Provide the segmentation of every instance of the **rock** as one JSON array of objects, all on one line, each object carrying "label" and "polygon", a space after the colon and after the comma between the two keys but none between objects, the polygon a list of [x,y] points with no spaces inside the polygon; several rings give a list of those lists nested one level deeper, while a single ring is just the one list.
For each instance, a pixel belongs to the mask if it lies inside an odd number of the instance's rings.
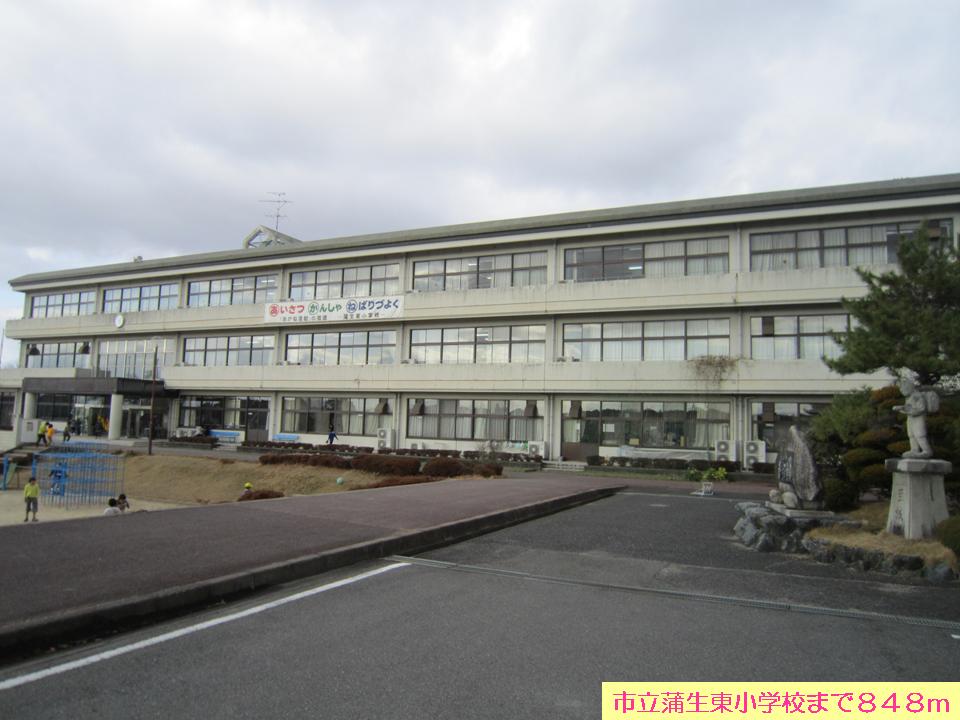
[{"label": "rock", "polygon": [[757,518],[757,523],[764,531],[780,534],[787,532],[791,529],[793,525],[790,519],[783,515],[770,512]]},{"label": "rock", "polygon": [[762,532],[757,539],[755,549],[760,552],[770,552],[776,549],[776,544],[772,538],[768,533]]},{"label": "rock", "polygon": [[748,521],[747,521],[742,529],[742,534],[739,536],[742,542],[749,547],[752,547],[756,542],[760,533],[756,526]]},{"label": "rock", "polygon": [[895,555],[890,558],[891,564],[896,571],[918,571],[923,569],[924,563],[922,558],[918,556],[906,555]]},{"label": "rock", "polygon": [[805,550],[802,544],[803,534],[800,530],[794,530],[781,540],[780,547],[781,551],[789,553],[800,553],[805,551]]},{"label": "rock", "polygon": [[956,577],[956,575],[951,567],[945,563],[939,563],[935,566],[926,568],[924,576],[927,580],[936,584],[944,584],[953,581]]}]

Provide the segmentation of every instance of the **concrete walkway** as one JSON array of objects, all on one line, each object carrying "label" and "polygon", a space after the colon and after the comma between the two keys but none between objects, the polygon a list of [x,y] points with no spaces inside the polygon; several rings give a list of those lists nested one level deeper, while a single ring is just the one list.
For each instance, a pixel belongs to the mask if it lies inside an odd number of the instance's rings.
[{"label": "concrete walkway", "polygon": [[156,614],[197,606],[232,594],[293,580],[361,561],[399,553],[412,553],[451,543],[613,494],[624,485],[623,478],[604,478],[570,474],[525,473],[520,476],[485,480],[453,480],[409,486],[198,507],[49,523],[29,523],[0,528],[0,576],[4,579],[0,598],[0,653],[10,653],[76,636],[89,635]]}]

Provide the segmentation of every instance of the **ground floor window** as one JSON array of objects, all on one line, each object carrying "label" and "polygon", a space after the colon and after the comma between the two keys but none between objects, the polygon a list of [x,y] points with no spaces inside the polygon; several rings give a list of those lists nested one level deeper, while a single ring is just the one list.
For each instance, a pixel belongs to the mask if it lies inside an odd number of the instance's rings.
[{"label": "ground floor window", "polygon": [[73,412],[74,400],[74,396],[70,394],[64,394],[42,393],[37,395],[37,417],[43,420],[51,421],[65,421],[71,419]]},{"label": "ground floor window", "polygon": [[517,442],[542,441],[544,433],[544,401],[531,399],[510,400],[502,399],[489,400],[485,399],[466,400],[427,398],[410,398],[408,403],[407,436],[411,438],[423,438],[469,440],[495,440]]},{"label": "ground floor window", "polygon": [[767,445],[768,452],[777,452],[788,436],[790,427],[794,425],[804,428],[808,426],[812,419],[816,415],[826,407],[828,403],[766,402],[752,402],[751,407],[751,412],[753,419],[753,437],[764,441]]},{"label": "ground floor window", "polygon": [[563,443],[577,443],[616,446],[625,445],[652,448],[684,448],[705,449],[713,447],[718,440],[728,439],[730,430],[730,403],[643,401],[616,401],[568,400],[561,403]]},{"label": "ground floor window", "polygon": [[178,423],[180,427],[200,427],[212,429],[245,430],[251,427],[266,427],[266,418],[269,408],[269,399],[265,397],[223,396],[182,396],[180,400],[180,411]]},{"label": "ground floor window", "polygon": [[0,393],[0,430],[13,430],[13,421],[16,393]]},{"label": "ground floor window", "polygon": [[307,433],[326,434],[331,431],[346,435],[375,436],[379,428],[390,427],[392,411],[389,400],[385,398],[302,396],[304,397],[283,397],[281,431],[287,433]]}]

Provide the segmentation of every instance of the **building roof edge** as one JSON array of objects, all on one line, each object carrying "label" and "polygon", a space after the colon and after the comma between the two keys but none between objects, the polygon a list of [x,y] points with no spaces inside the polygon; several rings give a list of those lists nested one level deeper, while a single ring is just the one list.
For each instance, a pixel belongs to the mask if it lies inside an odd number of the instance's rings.
[{"label": "building roof edge", "polygon": [[877,200],[960,192],[960,173],[939,175],[696,199],[468,223],[305,241],[288,245],[274,245],[236,250],[217,251],[90,267],[29,274],[10,279],[9,284],[16,289],[36,283],[91,279],[184,267],[247,261],[260,257],[273,259],[313,252],[395,246],[419,241],[444,240],[599,226],[637,221],[729,214],[751,210],[798,208],[803,206],[835,204],[857,200]]}]

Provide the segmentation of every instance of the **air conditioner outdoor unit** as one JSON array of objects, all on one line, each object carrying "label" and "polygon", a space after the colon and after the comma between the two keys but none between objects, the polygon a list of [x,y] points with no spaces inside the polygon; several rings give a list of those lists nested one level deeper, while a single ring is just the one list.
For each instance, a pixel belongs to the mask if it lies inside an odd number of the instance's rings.
[{"label": "air conditioner outdoor unit", "polygon": [[528,453],[531,455],[538,455],[542,457],[547,457],[547,447],[548,447],[546,442],[540,442],[538,443],[529,443],[528,448]]},{"label": "air conditioner outdoor unit", "polygon": [[767,452],[766,443],[761,440],[749,440],[745,442],[745,464],[748,469],[756,463],[765,463],[767,460]]},{"label": "air conditioner outdoor unit", "polygon": [[377,430],[377,448],[393,448],[395,441],[395,431],[391,428],[381,428]]},{"label": "air conditioner outdoor unit", "polygon": [[731,440],[719,440],[715,446],[715,460],[722,462],[736,461],[736,443]]}]

